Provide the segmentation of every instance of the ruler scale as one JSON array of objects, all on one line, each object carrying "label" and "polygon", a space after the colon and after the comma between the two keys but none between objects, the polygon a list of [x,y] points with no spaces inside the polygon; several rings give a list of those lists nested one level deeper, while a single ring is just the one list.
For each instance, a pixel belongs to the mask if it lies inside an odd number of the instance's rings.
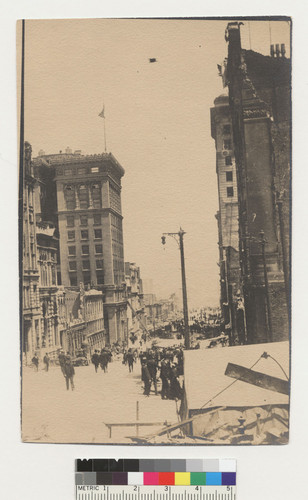
[{"label": "ruler scale", "polygon": [[76,490],[76,500],[236,500],[236,461],[231,459],[186,460],[137,460],[89,459],[89,460],[76,460],[75,486]]}]

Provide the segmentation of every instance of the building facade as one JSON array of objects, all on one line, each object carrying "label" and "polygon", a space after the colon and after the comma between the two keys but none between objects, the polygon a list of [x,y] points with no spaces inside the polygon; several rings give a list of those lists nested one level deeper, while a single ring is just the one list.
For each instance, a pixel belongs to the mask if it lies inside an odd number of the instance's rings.
[{"label": "building facade", "polygon": [[216,216],[218,225],[219,247],[220,287],[220,301],[225,329],[229,334],[232,343],[238,341],[242,334],[244,326],[237,310],[237,298],[240,293],[241,282],[240,277],[239,246],[238,201],[236,170],[233,148],[232,126],[229,105],[229,99],[227,95],[221,95],[215,99],[214,106],[211,110],[211,135],[215,141],[216,155],[216,170],[218,185],[219,210]]},{"label": "building facade", "polygon": [[34,176],[32,160],[32,149],[29,143],[25,141],[24,148],[24,171],[22,172],[23,192],[23,222],[22,242],[23,248],[22,271],[22,348],[23,358],[27,364],[31,360],[34,353],[40,348],[41,330],[41,312],[39,290],[39,281],[40,277],[37,260],[37,251],[36,230],[34,192],[36,181]]},{"label": "building facade", "polygon": [[[53,155],[41,155],[36,160],[36,166],[40,172],[47,167],[52,174],[55,183],[56,197],[56,212],[60,244],[59,253],[61,284],[65,287],[77,287],[81,283],[87,288],[96,288],[103,292],[104,302],[104,329],[107,334],[106,342],[111,344],[125,340],[127,332],[123,239],[121,203],[121,179],[124,174],[124,170],[112,154],[92,155],[84,156],[78,151],[74,153],[67,149],[66,152]],[[49,188],[46,206],[52,205],[53,190]]]},{"label": "building facade", "polygon": [[272,47],[271,56],[266,56],[241,48],[240,27],[239,23],[233,22],[228,24],[226,35],[228,43],[228,59],[225,78],[229,89],[229,98],[237,176],[239,208],[239,240],[241,272],[246,315],[247,341],[253,343],[284,340],[289,338],[289,319],[290,289],[289,285],[290,253],[289,231],[290,223],[290,60],[285,57],[284,46]]}]

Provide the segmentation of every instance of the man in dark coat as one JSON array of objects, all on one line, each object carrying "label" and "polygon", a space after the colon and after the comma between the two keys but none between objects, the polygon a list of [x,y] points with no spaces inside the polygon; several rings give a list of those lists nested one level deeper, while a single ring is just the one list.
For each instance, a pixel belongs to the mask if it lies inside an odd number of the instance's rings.
[{"label": "man in dark coat", "polygon": [[170,365],[168,360],[164,358],[161,362],[160,374],[161,382],[162,380],[161,398],[164,399],[168,399],[169,395],[169,381],[170,369]]},{"label": "man in dark coat", "polygon": [[61,370],[64,376],[64,369],[65,361],[66,357],[63,351],[64,350],[61,350],[58,356],[59,363]]},{"label": "man in dark coat", "polygon": [[95,369],[95,372],[97,372],[100,361],[98,352],[96,349],[94,353],[92,356],[91,361],[94,365]]},{"label": "man in dark coat", "polygon": [[126,357],[129,369],[129,372],[132,372],[133,370],[134,360],[135,362],[134,353],[133,354],[132,349],[128,349],[130,350],[128,351]]},{"label": "man in dark coat", "polygon": [[99,357],[99,360],[101,368],[105,373],[108,369],[108,365],[110,357],[110,356],[109,352],[103,349],[102,349],[101,353]]},{"label": "man in dark coat", "polygon": [[147,364],[148,370],[150,374],[151,379],[151,383],[150,388],[153,382],[156,396],[157,394],[157,382],[156,378],[157,370],[157,365],[155,360],[152,356],[148,359]]},{"label": "man in dark coat", "polygon": [[46,353],[43,359],[43,363],[44,361],[46,371],[48,372],[49,368],[50,359],[48,353]]},{"label": "man in dark coat", "polygon": [[75,373],[74,367],[72,361],[71,357],[68,352],[67,355],[65,357],[64,372],[64,376],[66,381],[66,386],[67,390],[69,390],[69,386],[71,382],[71,389],[74,390],[74,380],[73,380]]},{"label": "man in dark coat", "polygon": [[32,359],[32,362],[36,370],[37,371],[38,371],[39,359],[37,355],[37,353],[35,353]]},{"label": "man in dark coat", "polygon": [[149,396],[150,392],[151,382],[151,378],[147,365],[145,361],[142,361],[141,369],[142,371],[142,380],[144,383],[144,395]]}]

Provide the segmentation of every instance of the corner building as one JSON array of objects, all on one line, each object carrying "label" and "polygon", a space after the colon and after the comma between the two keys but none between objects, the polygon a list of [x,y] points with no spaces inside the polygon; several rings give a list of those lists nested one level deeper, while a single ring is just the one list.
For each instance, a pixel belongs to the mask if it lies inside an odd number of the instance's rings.
[{"label": "corner building", "polygon": [[57,194],[58,222],[60,241],[60,267],[62,284],[66,287],[75,287],[82,283],[87,287],[96,287],[103,291],[104,301],[104,314],[105,328],[108,333],[108,340],[110,344],[123,341],[127,335],[126,302],[124,294],[125,286],[121,199],[121,179],[124,174],[124,170],[111,153],[98,155],[90,155],[84,156],[80,154],[66,155],[55,155],[54,159],[49,155],[49,161],[55,168],[55,177]]}]

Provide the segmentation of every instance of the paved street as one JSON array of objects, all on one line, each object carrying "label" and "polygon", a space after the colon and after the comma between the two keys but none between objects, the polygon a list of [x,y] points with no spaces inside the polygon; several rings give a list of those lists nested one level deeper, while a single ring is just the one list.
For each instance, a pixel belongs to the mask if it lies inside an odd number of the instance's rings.
[{"label": "paved street", "polygon": [[[31,367],[25,367],[23,373],[23,441],[48,442],[102,443],[131,442],[126,436],[136,436],[136,427],[114,427],[110,438],[109,431],[104,423],[136,421],[136,401],[139,401],[139,420],[144,422],[167,421],[172,424],[178,420],[175,401],[163,400],[152,392],[149,398],[143,395],[140,365],[139,360],[134,367],[134,373],[128,373],[128,366],[122,365],[122,357],[111,362],[108,367],[108,373],[104,373],[101,369],[96,374],[93,365],[81,367],[75,367],[75,391],[66,390],[65,380],[59,367],[51,367],[48,373],[41,369],[36,373]],[[141,427],[138,435],[150,434],[158,428],[156,427]]]}]

